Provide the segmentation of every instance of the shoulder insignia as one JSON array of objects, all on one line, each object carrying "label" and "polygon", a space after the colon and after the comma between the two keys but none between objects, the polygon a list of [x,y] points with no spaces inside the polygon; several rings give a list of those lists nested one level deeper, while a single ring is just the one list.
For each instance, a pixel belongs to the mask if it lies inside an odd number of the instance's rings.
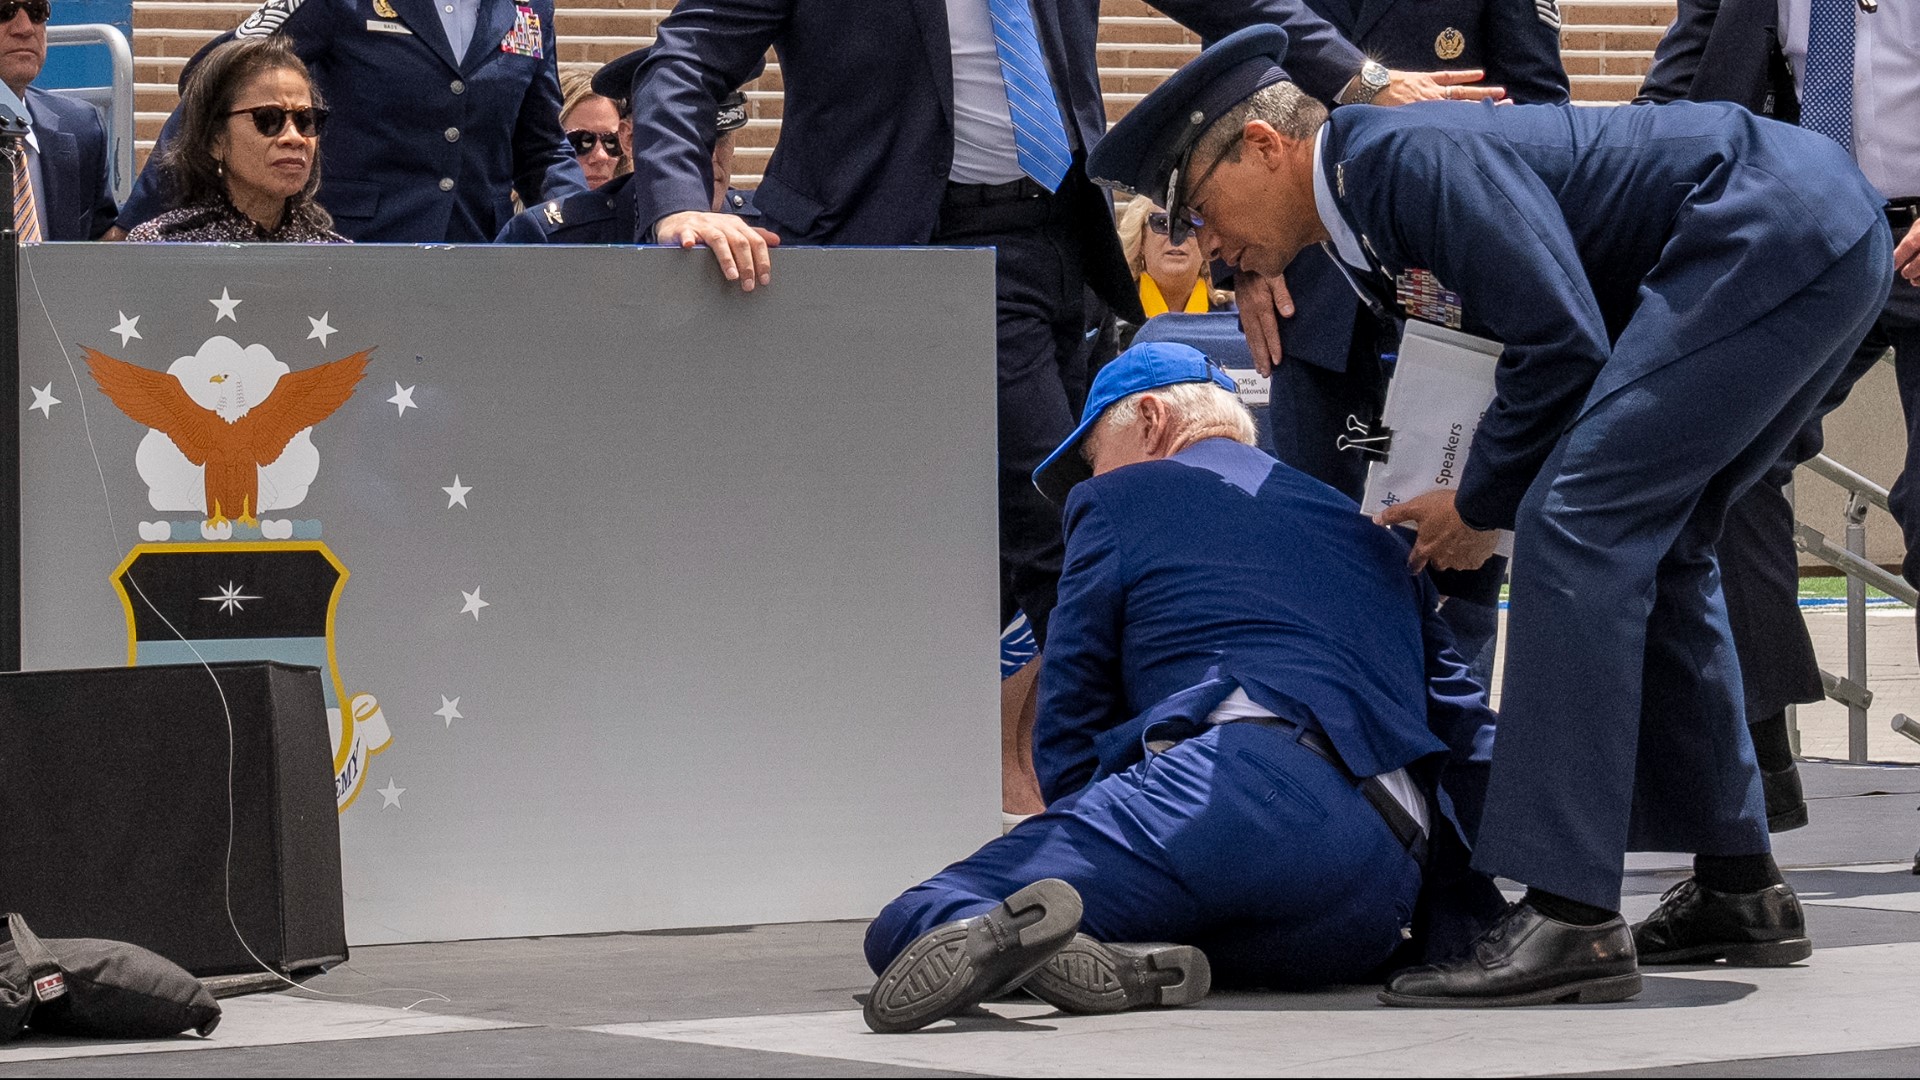
[{"label": "shoulder insignia", "polygon": [[236,37],[241,39],[267,37],[279,31],[283,23],[300,8],[304,0],[268,0],[251,13],[235,31]]},{"label": "shoulder insignia", "polygon": [[558,226],[564,224],[560,201],[556,200],[548,203],[544,209],[544,217],[549,225]]},{"label": "shoulder insignia", "polygon": [[1562,26],[1562,17],[1556,0],[1534,0],[1536,13],[1542,23],[1558,32]]}]

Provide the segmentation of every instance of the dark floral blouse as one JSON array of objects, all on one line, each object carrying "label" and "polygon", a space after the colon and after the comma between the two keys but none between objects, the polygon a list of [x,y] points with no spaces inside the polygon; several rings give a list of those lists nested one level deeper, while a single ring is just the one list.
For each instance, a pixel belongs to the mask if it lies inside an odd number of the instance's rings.
[{"label": "dark floral blouse", "polygon": [[350,241],[323,225],[311,207],[302,206],[288,211],[277,229],[268,232],[225,200],[175,209],[136,227],[127,236],[128,242],[215,242],[346,243]]}]

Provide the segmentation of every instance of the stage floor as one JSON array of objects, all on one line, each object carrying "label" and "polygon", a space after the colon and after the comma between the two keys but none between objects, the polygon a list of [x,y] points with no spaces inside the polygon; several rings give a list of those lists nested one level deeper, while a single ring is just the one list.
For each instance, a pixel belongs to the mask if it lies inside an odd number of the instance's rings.
[{"label": "stage floor", "polygon": [[[636,1076],[1143,1075],[1791,1075],[1912,1076],[1920,1069],[1920,879],[1910,873],[1920,834],[1920,767],[1803,766],[1814,812],[1810,827],[1776,838],[1779,858],[1806,904],[1817,951],[1809,963],[1786,969],[1654,969],[1639,999],[1618,1006],[1445,1012],[1385,1010],[1368,987],[1306,995],[1218,994],[1198,1008],[1103,1018],[1065,1017],[1033,1001],[990,1004],[986,1012],[904,1037],[866,1032],[853,997],[868,989],[859,922],[723,927],[681,932],[366,947],[349,964],[309,983],[311,990],[227,999],[227,1016],[213,1037],[121,1044],[30,1037],[0,1048],[0,1076],[619,1075]],[[1629,866],[1627,914],[1642,916],[1683,872],[1679,857],[1641,854]]]}]

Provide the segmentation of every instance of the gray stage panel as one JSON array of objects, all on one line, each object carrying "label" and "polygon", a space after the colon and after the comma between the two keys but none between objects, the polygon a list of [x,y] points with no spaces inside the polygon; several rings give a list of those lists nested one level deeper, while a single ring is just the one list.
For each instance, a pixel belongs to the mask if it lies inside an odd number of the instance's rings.
[{"label": "gray stage panel", "polygon": [[[998,805],[993,257],[981,250],[781,250],[772,287],[747,295],[723,288],[706,252],[619,248],[201,247],[43,245],[24,257],[22,316],[25,650],[31,669],[128,663],[130,618],[112,579],[128,555],[192,554],[165,575],[134,561],[135,593],[170,594],[194,647],[150,639],[139,654],[153,661],[258,650],[325,657],[312,632],[273,622],[300,580],[232,552],[309,553],[322,543],[349,573],[333,613],[332,705],[354,714],[363,754],[388,731],[386,749],[342,763],[347,906],[352,943],[562,933],[860,916],[996,831]],[[175,378],[200,407],[274,414],[276,378],[374,348],[358,388],[307,436],[318,467],[300,471],[300,440],[261,474],[262,530],[205,540],[199,482],[171,446],[93,384],[81,347]]]}]

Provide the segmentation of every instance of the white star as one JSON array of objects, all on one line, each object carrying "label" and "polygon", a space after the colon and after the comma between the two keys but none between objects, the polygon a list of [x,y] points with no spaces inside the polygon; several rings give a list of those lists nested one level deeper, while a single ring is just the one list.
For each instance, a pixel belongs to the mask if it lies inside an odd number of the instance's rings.
[{"label": "white star", "polygon": [[400,797],[407,789],[399,787],[390,776],[387,786],[376,791],[383,797],[382,809],[400,806]]},{"label": "white star", "polygon": [[480,599],[477,587],[475,591],[469,592],[462,590],[465,603],[459,614],[472,614],[476,622],[480,619],[480,609],[491,606],[489,602]]},{"label": "white star", "polygon": [[244,587],[238,586],[230,581],[226,586],[221,587],[218,595],[199,598],[204,601],[221,603],[221,612],[231,615],[234,610],[245,610],[241,601],[259,600],[260,596],[243,595],[241,591]]},{"label": "white star", "polygon": [[312,328],[307,340],[319,340],[324,348],[327,344],[329,337],[338,331],[329,324],[330,312],[326,312],[318,318],[308,317]]},{"label": "white star", "polygon": [[456,697],[451,699],[442,694],[442,707],[434,713],[444,719],[448,728],[454,719],[465,719],[458,707],[460,699]]},{"label": "white star", "polygon": [[137,328],[140,316],[130,318],[123,312],[118,312],[119,322],[110,332],[120,335],[123,348],[130,339],[143,339]]},{"label": "white star", "polygon": [[398,415],[403,416],[405,411],[409,408],[419,408],[412,400],[412,395],[417,386],[402,387],[396,380],[396,393],[386,401],[398,405]]},{"label": "white star", "polygon": [[449,495],[448,508],[458,505],[462,507],[468,507],[466,497],[473,487],[469,485],[462,485],[459,476],[456,475],[451,486],[446,486],[441,489]]},{"label": "white star", "polygon": [[216,323],[222,319],[226,319],[237,322],[235,311],[236,306],[243,301],[231,298],[228,289],[224,287],[221,298],[209,300],[217,308]]},{"label": "white star", "polygon": [[37,409],[43,412],[43,418],[50,418],[50,410],[53,405],[61,403],[60,399],[54,397],[51,391],[52,382],[49,382],[45,388],[31,388],[35,399],[28,409]]}]

